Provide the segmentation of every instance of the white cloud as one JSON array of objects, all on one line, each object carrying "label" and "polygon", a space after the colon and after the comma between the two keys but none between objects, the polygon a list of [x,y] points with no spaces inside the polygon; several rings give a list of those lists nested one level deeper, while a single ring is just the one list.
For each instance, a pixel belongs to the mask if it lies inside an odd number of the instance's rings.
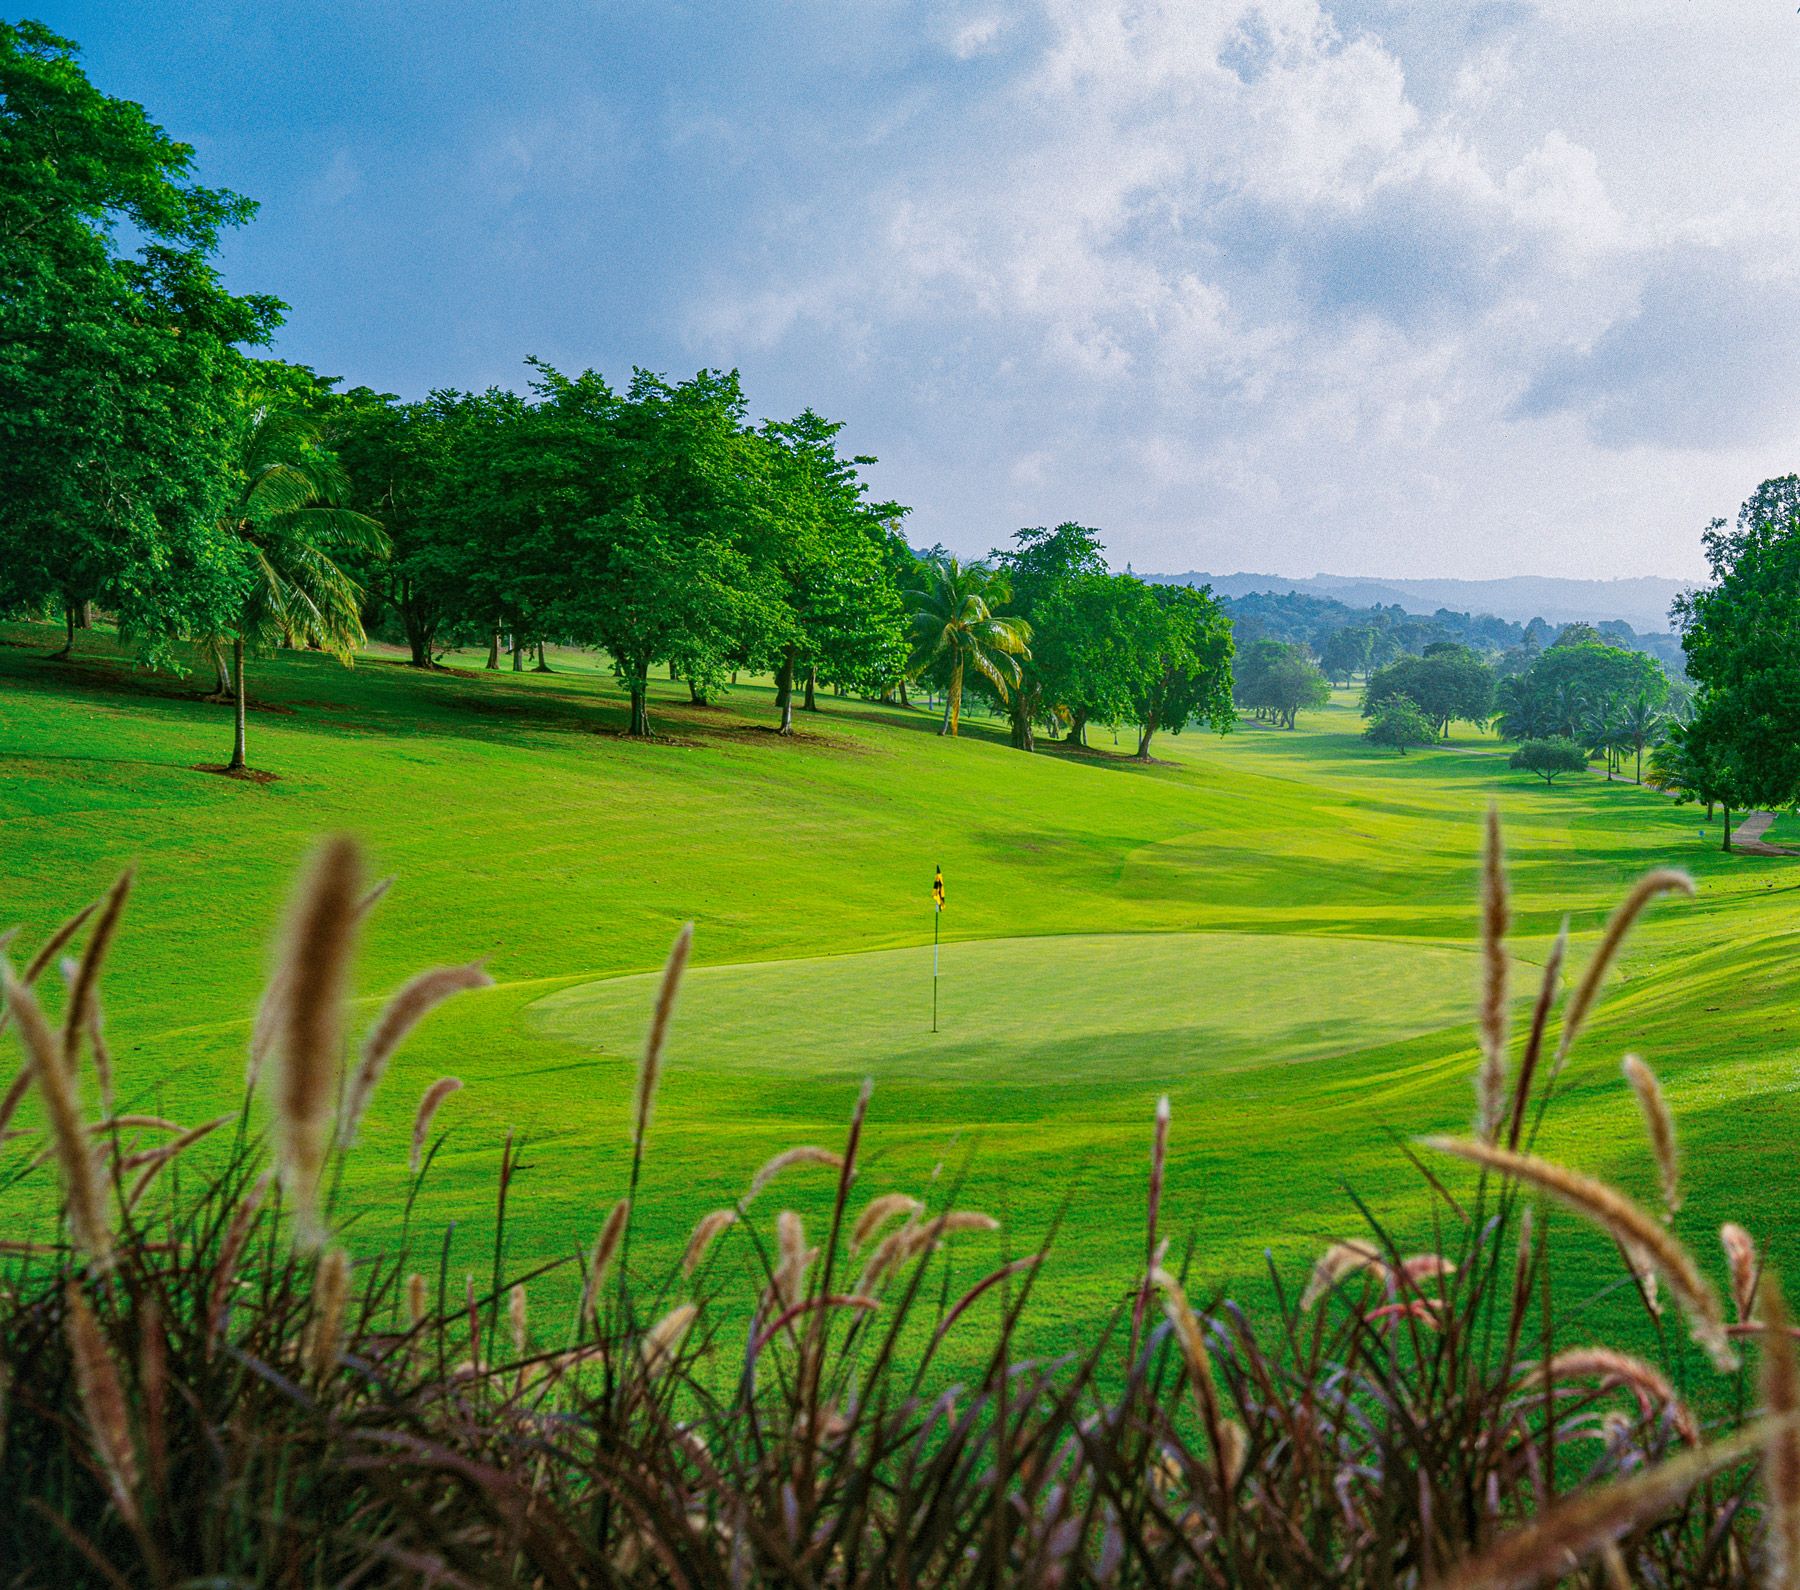
[{"label": "white cloud", "polygon": [[[872,398],[871,441],[901,395],[932,394],[890,487],[907,496],[910,470],[933,469],[919,534],[987,545],[1020,520],[1097,517],[1139,567],[1332,566],[1376,572],[1492,573],[1531,568],[1607,573],[1691,569],[1693,533],[1796,441],[1789,394],[1800,347],[1792,210],[1745,151],[1743,107],[1721,104],[1697,151],[1688,126],[1645,100],[1645,80],[1673,72],[1666,101],[1732,87],[1699,9],[1664,5],[1651,19],[1391,3],[1359,26],[1312,0],[1048,0],[949,19],[949,56],[1009,64],[969,97],[940,86],[917,90],[875,160],[793,175],[752,249],[721,265],[686,320],[693,346],[728,351],[733,339],[805,367],[837,367],[836,345],[851,344],[836,408],[849,414]],[[1754,121],[1800,153],[1775,100]],[[1577,54],[1604,43],[1614,55],[1610,86]]]}]

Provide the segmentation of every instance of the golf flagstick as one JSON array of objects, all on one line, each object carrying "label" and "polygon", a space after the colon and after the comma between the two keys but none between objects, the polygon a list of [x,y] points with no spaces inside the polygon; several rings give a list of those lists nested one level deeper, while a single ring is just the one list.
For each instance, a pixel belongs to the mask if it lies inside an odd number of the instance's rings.
[{"label": "golf flagstick", "polygon": [[940,866],[935,872],[933,885],[934,915],[934,939],[932,985],[932,1033],[936,1033],[938,1029],[938,999],[939,953],[941,914],[946,900],[942,872]]}]

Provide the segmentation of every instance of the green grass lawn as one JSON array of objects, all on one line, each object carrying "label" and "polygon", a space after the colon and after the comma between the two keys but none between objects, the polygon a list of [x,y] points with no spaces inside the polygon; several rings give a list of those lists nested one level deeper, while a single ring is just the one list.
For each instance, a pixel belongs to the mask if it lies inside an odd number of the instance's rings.
[{"label": "green grass lawn", "polygon": [[[396,1223],[411,1113],[420,1088],[446,1072],[465,1079],[422,1213],[458,1219],[451,1268],[486,1273],[492,1183],[506,1132],[525,1146],[508,1241],[517,1266],[568,1255],[588,1240],[625,1181],[630,1082],[655,970],[680,922],[695,921],[695,968],[675,1032],[647,1164],[641,1259],[672,1258],[696,1215],[736,1197],[762,1158],[795,1142],[837,1142],[863,1076],[875,1078],[865,1189],[939,1190],[1006,1218],[1008,1236],[967,1240],[958,1261],[968,1272],[1064,1223],[1034,1328],[1053,1343],[1121,1295],[1138,1263],[1150,1116],[1160,1091],[1175,1101],[1169,1220],[1194,1240],[1202,1293],[1261,1288],[1267,1249],[1291,1275],[1358,1220],[1347,1187],[1402,1225],[1424,1205],[1397,1141],[1469,1122],[1475,889],[1481,810],[1495,796],[1509,825],[1521,995],[1566,911],[1580,962],[1621,890],[1648,865],[1691,867],[1700,897],[1656,906],[1570,1070],[1544,1146],[1649,1198],[1655,1178],[1617,1062],[1635,1048],[1661,1072],[1683,1129],[1691,1192],[1679,1226],[1711,1264],[1718,1221],[1739,1218],[1787,1264],[1800,1258],[1790,1178],[1797,1114],[1792,958],[1799,862],[1720,855],[1695,810],[1595,773],[1545,788],[1508,770],[1497,742],[1464,731],[1447,747],[1400,757],[1366,751],[1351,695],[1283,730],[1160,739],[1148,768],[1104,752],[1019,755],[982,719],[957,743],[935,735],[935,715],[825,698],[791,741],[773,735],[766,685],[690,708],[684,686],[657,685],[655,744],[623,740],[624,699],[590,659],[557,659],[557,673],[417,672],[379,655],[348,672],[317,656],[287,656],[252,668],[251,762],[279,776],[261,787],[194,770],[229,751],[229,708],[200,701],[207,679],[134,675],[99,635],[58,664],[49,628],[0,627],[0,922],[24,924],[27,946],[134,860],[141,874],[105,993],[127,1099],[195,1119],[239,1098],[248,1021],[293,869],[319,832],[352,829],[396,887],[369,925],[359,972],[363,1010],[424,965],[484,956],[499,985],[438,1012],[400,1055],[373,1109],[342,1201],[371,1247]],[[940,863],[948,883],[939,1035],[930,1034],[930,877]],[[829,1179],[815,1169],[774,1187],[757,1208],[823,1214]],[[1584,1281],[1614,1275],[1617,1258],[1589,1242]],[[41,1228],[51,1216],[40,1199],[17,1215]]]}]

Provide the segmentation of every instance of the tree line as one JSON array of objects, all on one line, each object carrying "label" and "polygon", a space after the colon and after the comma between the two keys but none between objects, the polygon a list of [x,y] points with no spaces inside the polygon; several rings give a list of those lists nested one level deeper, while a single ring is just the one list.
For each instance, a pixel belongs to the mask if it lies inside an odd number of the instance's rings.
[{"label": "tree line", "polygon": [[902,504],[876,498],[863,471],[876,460],[840,449],[841,426],[808,409],[792,419],[752,422],[737,373],[706,369],[683,381],[638,369],[623,386],[531,361],[528,390],[437,391],[411,402],[256,354],[284,320],[278,299],[229,292],[212,263],[223,233],[254,215],[253,202],[195,181],[193,153],[130,104],[103,96],[83,75],[75,46],[36,23],[0,24],[0,613],[61,613],[69,648],[96,611],[109,614],[144,665],[179,669],[195,646],[212,659],[218,700],[236,703],[232,771],[245,768],[246,660],[280,647],[314,647],[350,662],[372,629],[397,634],[417,667],[433,667],[449,647],[486,644],[490,666],[545,667],[548,643],[604,653],[629,698],[628,733],[650,734],[649,679],[664,666],[704,703],[743,670],[774,675],[776,728],[785,735],[822,686],[906,703],[909,682],[943,696],[942,733],[958,734],[966,692],[1004,711],[1021,750],[1045,727],[1083,745],[1089,723],[1135,723],[1143,758],[1158,732],[1230,724],[1231,625],[1209,592],[1158,588],[1107,568],[1097,532],[1075,524],[1025,530],[981,561],[908,545]]}]

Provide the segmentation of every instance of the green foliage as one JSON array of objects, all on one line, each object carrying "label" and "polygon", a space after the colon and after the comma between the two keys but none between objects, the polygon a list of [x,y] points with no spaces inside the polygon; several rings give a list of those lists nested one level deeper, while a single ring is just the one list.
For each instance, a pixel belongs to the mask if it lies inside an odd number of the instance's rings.
[{"label": "green foliage", "polygon": [[1153,736],[1161,729],[1175,735],[1193,723],[1224,733],[1232,729],[1236,716],[1231,697],[1231,675],[1234,647],[1231,622],[1209,590],[1179,586],[1153,586],[1154,628],[1150,627],[1144,654],[1153,660],[1143,671],[1133,690],[1133,715],[1140,729],[1137,758],[1148,761]]},{"label": "green foliage", "polygon": [[1037,607],[1032,647],[1034,668],[1042,684],[1043,699],[1062,710],[1072,743],[1083,744],[1089,723],[1114,725],[1130,720],[1140,700],[1147,698],[1152,670],[1159,661],[1164,614],[1151,588],[1129,574],[1087,573],[1074,576],[1041,600]]},{"label": "green foliage", "polygon": [[1235,703],[1292,731],[1299,710],[1323,706],[1330,698],[1330,688],[1323,674],[1300,645],[1260,638],[1236,653],[1233,665],[1233,694]]},{"label": "green foliage", "polygon": [[1680,611],[1688,672],[1699,690],[1689,748],[1701,749],[1717,783],[1731,790],[1740,806],[1780,807],[1800,799],[1800,478],[1786,477],[1765,483],[1742,508],[1735,533],[1716,520],[1703,538],[1711,572],[1710,584],[1682,601]]},{"label": "green foliage", "polygon": [[[74,45],[34,22],[0,23],[0,610],[61,606],[71,625],[88,602],[116,611],[146,660],[169,661],[180,636],[209,633],[238,606],[243,567],[230,537],[220,532],[243,344],[263,341],[279,322],[281,306],[271,298],[228,294],[209,263],[222,230],[243,223],[255,208],[245,199],[192,182],[193,152],[148,120],[140,106],[101,95],[81,72]],[[138,240],[134,255],[114,246],[121,230]]]},{"label": "green foliage", "polygon": [[1373,717],[1384,702],[1399,695],[1408,698],[1436,724],[1440,736],[1447,735],[1451,722],[1460,721],[1483,726],[1493,711],[1495,683],[1493,671],[1467,648],[1454,643],[1433,643],[1424,655],[1403,657],[1372,674],[1365,688],[1362,710],[1365,717]]},{"label": "green foliage", "polygon": [[1566,738],[1529,740],[1511,755],[1508,765],[1515,770],[1528,771],[1543,779],[1548,788],[1557,777],[1569,773],[1586,771],[1588,765],[1586,754],[1580,745]]},{"label": "green foliage", "polygon": [[1408,697],[1396,695],[1385,699],[1370,718],[1365,729],[1365,738],[1369,744],[1393,749],[1403,755],[1410,746],[1424,746],[1434,743],[1439,738],[1436,724]]}]

